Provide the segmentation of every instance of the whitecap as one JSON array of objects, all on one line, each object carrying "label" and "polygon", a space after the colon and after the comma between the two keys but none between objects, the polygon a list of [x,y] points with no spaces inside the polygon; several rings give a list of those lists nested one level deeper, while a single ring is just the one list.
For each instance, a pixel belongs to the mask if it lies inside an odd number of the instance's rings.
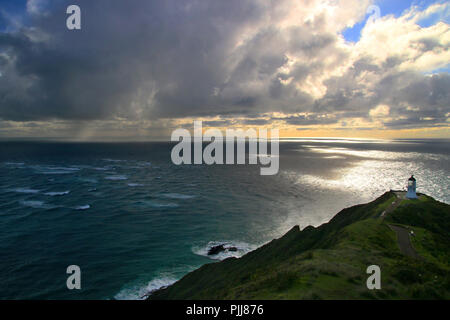
[{"label": "whitecap", "polygon": [[79,180],[84,182],[93,183],[97,183],[98,181],[97,179],[91,178],[80,178]]},{"label": "whitecap", "polygon": [[144,202],[152,207],[159,208],[174,208],[179,207],[179,205],[175,203],[160,203],[152,201],[151,201]]},{"label": "whitecap", "polygon": [[175,193],[168,193],[161,195],[164,197],[172,199],[182,199],[180,200],[190,199],[195,197],[195,195],[187,195]]},{"label": "whitecap", "polygon": [[107,159],[102,159],[103,161],[112,162],[123,162],[127,160],[114,159],[111,159],[105,158]]},{"label": "whitecap", "polygon": [[115,180],[113,181],[120,180],[126,180],[128,179],[127,176],[123,175],[115,175],[113,176],[108,176],[104,178],[107,180]]},{"label": "whitecap", "polygon": [[40,174],[53,175],[66,174],[70,174],[74,173],[74,171],[58,170],[52,170],[48,171],[43,171],[39,172]]},{"label": "whitecap", "polygon": [[9,166],[22,166],[26,163],[22,162],[5,162],[2,164]]},{"label": "whitecap", "polygon": [[52,192],[48,192],[44,193],[45,195],[52,196],[59,196],[66,195],[70,193],[70,190],[66,190],[68,191]]},{"label": "whitecap", "polygon": [[43,201],[33,201],[29,200],[31,201],[20,201],[20,203],[24,206],[35,208],[49,208],[48,205],[47,207]]},{"label": "whitecap", "polygon": [[106,171],[111,170],[111,167],[95,167],[92,169],[99,171]]},{"label": "whitecap", "polygon": [[75,207],[73,208],[76,210],[86,210],[90,208],[90,206],[88,203],[87,205],[83,205]]},{"label": "whitecap", "polygon": [[[198,255],[207,257],[214,260],[223,260],[227,258],[234,257],[238,258],[246,254],[251,251],[255,250],[259,246],[239,241],[211,241],[206,245],[200,246],[196,246],[192,247],[192,252]],[[233,247],[237,249],[236,251],[224,251],[219,253],[215,255],[208,255],[208,252],[213,246],[223,245],[225,249]]]},{"label": "whitecap", "polygon": [[82,169],[79,167],[48,167],[48,169],[58,170],[69,171],[79,171]]},{"label": "whitecap", "polygon": [[137,183],[128,183],[128,186],[133,187],[143,186],[143,184]]},{"label": "whitecap", "polygon": [[40,166],[36,165],[38,166],[30,166],[35,169],[37,173],[44,174],[72,174],[76,172],[82,170],[78,167],[69,167],[49,166]]},{"label": "whitecap", "polygon": [[92,169],[92,166],[90,165],[78,165],[76,166],[71,166],[71,168],[86,169]]},{"label": "whitecap", "polygon": [[19,193],[26,193],[35,194],[40,192],[40,190],[27,188],[15,188],[17,189],[12,189],[12,191]]},{"label": "whitecap", "polygon": [[115,299],[120,300],[144,300],[154,291],[171,285],[178,280],[172,277],[162,277],[160,278],[156,278],[152,280],[145,285],[137,285],[127,288],[122,289],[121,291],[114,296]]}]

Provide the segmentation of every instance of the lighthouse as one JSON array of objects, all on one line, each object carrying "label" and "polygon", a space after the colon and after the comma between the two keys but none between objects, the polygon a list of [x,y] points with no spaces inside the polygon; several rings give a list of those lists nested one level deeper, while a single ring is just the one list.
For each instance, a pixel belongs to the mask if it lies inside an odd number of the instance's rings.
[{"label": "lighthouse", "polygon": [[416,180],[413,175],[408,179],[407,191],[406,198],[411,199],[417,199],[416,190]]}]

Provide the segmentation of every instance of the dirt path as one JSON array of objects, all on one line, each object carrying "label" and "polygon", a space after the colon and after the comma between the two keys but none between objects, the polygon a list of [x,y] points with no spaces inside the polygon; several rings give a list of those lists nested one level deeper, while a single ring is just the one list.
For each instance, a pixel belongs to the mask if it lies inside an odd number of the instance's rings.
[{"label": "dirt path", "polygon": [[411,243],[410,239],[410,235],[408,230],[402,227],[392,225],[388,225],[397,235],[398,244],[401,252],[406,255],[413,258],[420,258],[420,257],[414,249]]},{"label": "dirt path", "polygon": [[397,197],[395,201],[393,201],[389,207],[381,213],[380,217],[384,218],[386,215],[393,211],[399,206],[401,202],[404,198],[405,197],[405,193],[403,192],[395,192],[396,197]]}]

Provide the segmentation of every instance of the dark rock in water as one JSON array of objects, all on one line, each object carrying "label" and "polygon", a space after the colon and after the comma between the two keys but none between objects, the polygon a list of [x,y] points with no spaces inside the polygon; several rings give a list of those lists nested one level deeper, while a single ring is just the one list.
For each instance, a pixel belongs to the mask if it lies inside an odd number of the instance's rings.
[{"label": "dark rock in water", "polygon": [[224,245],[219,245],[211,247],[208,251],[208,255],[215,255],[221,252],[225,251]]},{"label": "dark rock in water", "polygon": [[220,245],[214,246],[209,249],[207,254],[210,255],[215,255],[220,253],[221,252],[229,251],[232,252],[238,251],[236,247],[226,247],[222,244]]}]

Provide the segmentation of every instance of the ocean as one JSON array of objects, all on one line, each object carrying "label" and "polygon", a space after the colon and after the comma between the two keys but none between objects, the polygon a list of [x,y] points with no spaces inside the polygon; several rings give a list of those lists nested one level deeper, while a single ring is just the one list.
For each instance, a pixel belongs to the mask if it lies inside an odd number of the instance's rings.
[{"label": "ocean", "polygon": [[[317,226],[327,221],[343,208],[371,201],[390,189],[404,189],[408,178],[413,174],[417,180],[418,191],[429,195],[440,201],[450,203],[450,140],[408,140],[296,139],[282,141],[280,145],[280,170],[276,176],[260,176],[259,165],[173,165],[169,155],[173,144],[157,143],[0,142],[0,299],[142,299],[148,291],[170,284],[201,265],[233,256],[240,256],[285,233],[296,224],[303,228],[309,225]],[[66,269],[70,264],[81,267],[81,290],[68,290]],[[221,242],[234,246],[239,250],[210,257],[206,254],[210,247]]]}]

